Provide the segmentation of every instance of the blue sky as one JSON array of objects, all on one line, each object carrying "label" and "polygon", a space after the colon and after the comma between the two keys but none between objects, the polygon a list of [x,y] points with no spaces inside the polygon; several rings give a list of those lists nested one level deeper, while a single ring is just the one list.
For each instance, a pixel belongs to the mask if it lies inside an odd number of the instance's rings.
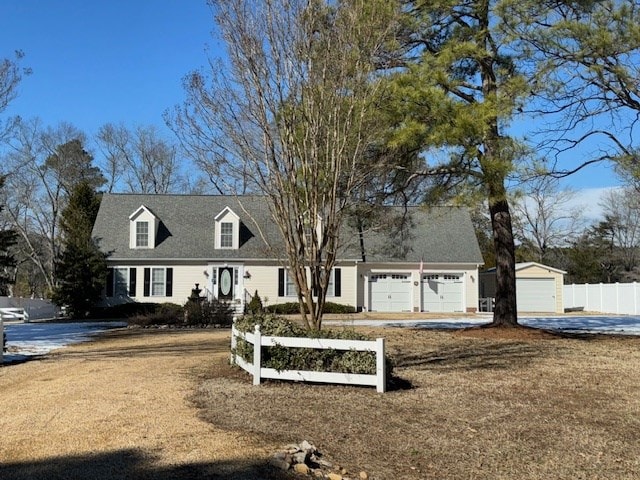
[{"label": "blue sky", "polygon": [[38,115],[46,125],[54,125],[65,120],[91,135],[102,125],[109,122],[131,125],[163,125],[162,112],[183,100],[182,77],[190,71],[206,64],[206,45],[213,43],[210,33],[213,28],[212,13],[204,0],[0,0],[0,16],[3,20],[0,32],[0,57],[8,57],[18,48],[26,54],[23,64],[33,69],[33,74],[23,79],[19,96],[5,113],[30,118]]},{"label": "blue sky", "polygon": [[[45,125],[54,126],[62,121],[71,123],[91,137],[105,123],[124,123],[129,126],[156,125],[170,135],[162,120],[162,113],[183,100],[182,78],[190,71],[207,65],[207,47],[214,52],[221,46],[209,35],[214,26],[210,9],[204,0],[0,0],[0,16],[3,20],[0,32],[0,58],[10,56],[16,48],[25,52],[24,65],[33,69],[33,74],[25,78],[20,86],[20,95],[8,108],[4,115],[19,115],[26,118],[40,117]],[[564,182],[576,189],[598,189],[620,183],[608,166],[590,167]],[[579,161],[587,152],[575,151],[568,161]]]}]

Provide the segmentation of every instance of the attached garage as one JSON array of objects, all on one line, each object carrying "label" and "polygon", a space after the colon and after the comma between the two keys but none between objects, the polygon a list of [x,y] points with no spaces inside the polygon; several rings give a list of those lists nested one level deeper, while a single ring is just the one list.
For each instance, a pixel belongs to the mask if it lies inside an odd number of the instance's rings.
[{"label": "attached garage", "polygon": [[407,273],[377,273],[369,276],[369,288],[370,310],[381,312],[412,312],[412,289],[411,274]]},{"label": "attached garage", "polygon": [[[519,312],[563,313],[563,295],[564,271],[553,267],[534,262],[516,263],[516,284],[517,306]],[[496,279],[495,267],[480,274],[480,299],[495,298]]]},{"label": "attached garage", "polygon": [[422,276],[422,307],[421,311],[428,312],[464,312],[464,290],[463,275],[454,273],[429,273]]}]

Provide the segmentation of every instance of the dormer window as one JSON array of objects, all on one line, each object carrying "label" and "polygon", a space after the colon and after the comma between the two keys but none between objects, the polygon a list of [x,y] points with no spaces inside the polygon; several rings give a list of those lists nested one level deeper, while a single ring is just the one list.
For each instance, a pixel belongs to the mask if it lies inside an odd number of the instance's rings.
[{"label": "dormer window", "polygon": [[149,222],[144,221],[136,222],[136,248],[147,248],[149,245]]},{"label": "dormer window", "polygon": [[240,225],[240,219],[228,206],[215,217],[215,224],[214,228],[215,238],[215,249],[239,249]]},{"label": "dormer window", "polygon": [[156,247],[156,238],[160,221],[154,213],[146,207],[142,205],[129,216],[130,224],[130,248],[135,249],[145,249],[150,248],[152,249]]},{"label": "dormer window", "polygon": [[233,223],[229,222],[220,222],[220,244],[221,248],[233,248]]}]

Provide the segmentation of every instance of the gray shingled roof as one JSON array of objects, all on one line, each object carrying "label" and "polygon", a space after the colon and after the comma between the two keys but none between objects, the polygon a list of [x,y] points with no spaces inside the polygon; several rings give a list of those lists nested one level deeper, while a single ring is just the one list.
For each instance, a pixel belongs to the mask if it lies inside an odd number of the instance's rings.
[{"label": "gray shingled roof", "polygon": [[[269,249],[263,238],[276,250],[282,245],[279,230],[272,220],[266,197],[258,196],[171,195],[129,194],[104,194],[93,231],[102,250],[111,253],[111,259],[197,259],[208,260],[231,259],[275,259],[273,251]],[[452,207],[437,207],[427,210],[421,207],[410,207],[406,216],[402,215],[403,210],[392,207],[388,211],[395,220],[385,220],[385,226],[367,231],[364,236],[367,261],[418,262],[422,260],[426,263],[482,263],[482,258],[467,209]],[[129,216],[143,205],[152,211],[161,222],[156,247],[152,249],[129,249]],[[238,250],[215,250],[214,245],[214,219],[227,205],[239,216],[242,223],[241,245]],[[357,233],[346,226],[342,234],[345,245],[340,259],[361,259]],[[397,218],[404,218],[404,223]]]}]

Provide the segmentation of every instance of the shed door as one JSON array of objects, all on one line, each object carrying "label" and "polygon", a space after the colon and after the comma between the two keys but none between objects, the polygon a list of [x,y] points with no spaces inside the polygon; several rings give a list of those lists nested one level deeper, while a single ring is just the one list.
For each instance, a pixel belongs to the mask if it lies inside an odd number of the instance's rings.
[{"label": "shed door", "polygon": [[516,278],[517,305],[518,311],[529,312],[556,312],[556,301],[555,280],[552,278]]},{"label": "shed door", "polygon": [[463,279],[461,274],[439,273],[423,275],[422,288],[422,310],[428,312],[460,312],[464,311],[463,300]]},{"label": "shed door", "polygon": [[393,312],[411,311],[412,307],[411,294],[411,276],[408,274],[395,274],[388,273],[384,274],[372,274],[369,280],[370,306],[370,311]]}]

